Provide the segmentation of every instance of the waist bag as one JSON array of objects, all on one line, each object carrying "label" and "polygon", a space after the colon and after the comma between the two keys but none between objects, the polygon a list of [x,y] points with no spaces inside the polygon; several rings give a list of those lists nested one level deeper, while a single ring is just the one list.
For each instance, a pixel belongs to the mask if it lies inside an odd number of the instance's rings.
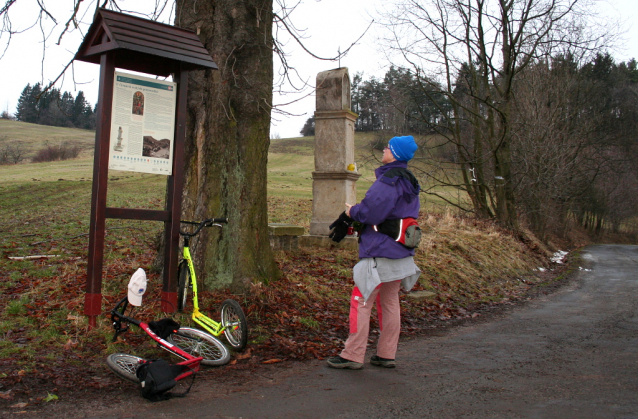
[{"label": "waist bag", "polygon": [[415,218],[403,218],[405,219],[386,220],[378,225],[374,225],[372,226],[374,230],[387,235],[397,242],[398,242],[408,248],[417,248],[420,241],[422,232]]},{"label": "waist bag", "polygon": [[187,368],[179,365],[172,365],[162,359],[146,361],[137,367],[136,374],[140,382],[140,387],[141,395],[147,399],[154,402],[156,401],[167,400],[173,397],[184,397],[190,390],[190,386],[184,393],[168,393],[177,383],[175,379],[178,376]]}]

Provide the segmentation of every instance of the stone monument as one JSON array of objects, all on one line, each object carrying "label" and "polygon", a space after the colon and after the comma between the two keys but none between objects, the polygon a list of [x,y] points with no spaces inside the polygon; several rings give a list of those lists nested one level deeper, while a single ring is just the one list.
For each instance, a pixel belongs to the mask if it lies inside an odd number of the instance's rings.
[{"label": "stone monument", "polygon": [[309,235],[327,236],[330,231],[329,226],[345,209],[345,203],[356,204],[356,182],[361,175],[357,172],[354,154],[354,124],[358,115],[351,111],[351,95],[350,80],[347,68],[340,68],[322,72],[317,75],[315,126],[315,170],[312,174],[313,178],[313,211]]}]

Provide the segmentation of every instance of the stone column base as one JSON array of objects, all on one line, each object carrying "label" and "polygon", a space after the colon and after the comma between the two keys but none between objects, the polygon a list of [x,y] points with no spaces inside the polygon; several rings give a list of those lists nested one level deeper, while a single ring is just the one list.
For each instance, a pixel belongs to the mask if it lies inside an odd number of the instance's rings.
[{"label": "stone column base", "polygon": [[292,251],[298,249],[298,237],[304,234],[304,227],[287,224],[275,223],[269,223],[269,236],[271,248],[274,250]]},{"label": "stone column base", "polygon": [[313,216],[310,225],[310,235],[322,235],[327,236],[330,232],[329,225],[336,220],[345,209],[345,203],[356,204],[356,182],[361,175],[359,173],[346,171],[340,172],[317,172],[316,170],[313,174]]}]

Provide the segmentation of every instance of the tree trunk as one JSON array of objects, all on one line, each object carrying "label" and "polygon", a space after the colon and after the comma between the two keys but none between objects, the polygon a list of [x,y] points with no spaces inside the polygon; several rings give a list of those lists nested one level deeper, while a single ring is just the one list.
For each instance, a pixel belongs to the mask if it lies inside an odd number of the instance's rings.
[{"label": "tree trunk", "polygon": [[495,185],[497,201],[497,220],[502,226],[510,229],[517,230],[519,226],[518,225],[514,192],[512,182],[510,141],[509,134],[505,133],[506,138],[504,139],[495,153]]},{"label": "tree trunk", "polygon": [[175,25],[196,31],[220,70],[191,72],[189,77],[188,112],[185,151],[185,179],[182,217],[198,220],[213,217],[229,217],[230,223],[221,230],[214,228],[205,229],[197,240],[193,255],[198,273],[205,284],[213,288],[228,287],[241,290],[253,282],[275,279],[279,275],[269,243],[267,219],[267,159],[268,155],[273,74],[272,31],[273,12],[271,0],[177,0]]}]

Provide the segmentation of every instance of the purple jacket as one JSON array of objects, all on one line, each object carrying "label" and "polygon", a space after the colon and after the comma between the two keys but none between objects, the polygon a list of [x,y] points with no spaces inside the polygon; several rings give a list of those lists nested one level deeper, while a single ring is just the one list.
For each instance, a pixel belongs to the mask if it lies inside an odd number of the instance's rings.
[{"label": "purple jacket", "polygon": [[399,259],[414,255],[414,249],[408,249],[388,236],[373,229],[371,225],[376,225],[387,219],[418,218],[420,206],[419,196],[420,188],[415,178],[413,182],[408,179],[396,175],[396,171],[388,172],[394,169],[400,168],[407,169],[407,162],[401,161],[394,161],[376,169],[375,174],[377,179],[369,189],[361,202],[351,208],[350,215],[354,220],[363,223],[365,227],[360,236],[359,253],[359,258],[382,257],[392,259]]}]

